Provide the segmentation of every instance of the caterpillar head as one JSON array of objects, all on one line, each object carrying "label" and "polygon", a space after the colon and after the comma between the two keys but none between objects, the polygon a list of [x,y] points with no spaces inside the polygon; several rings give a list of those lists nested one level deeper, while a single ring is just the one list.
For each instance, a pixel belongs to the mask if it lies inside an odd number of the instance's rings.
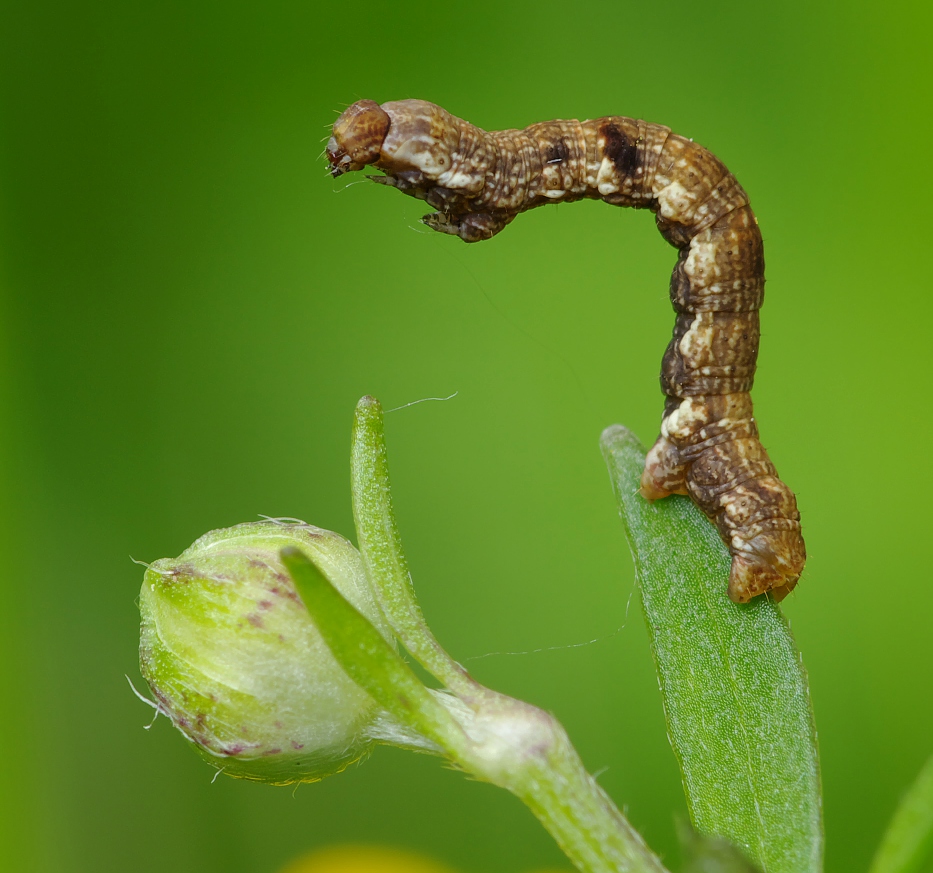
[{"label": "caterpillar head", "polygon": [[332,176],[337,177],[347,172],[359,170],[379,159],[382,146],[390,127],[390,117],[378,104],[371,100],[361,100],[348,107],[338,118],[333,127],[333,133],[327,145],[326,152],[331,168]]},{"label": "caterpillar head", "polygon": [[460,140],[460,122],[440,107],[426,101],[410,99],[385,103],[381,106],[370,100],[362,100],[352,105],[337,118],[326,151],[333,177],[368,165],[374,165],[390,175],[415,176],[427,182],[434,182],[450,168]]}]

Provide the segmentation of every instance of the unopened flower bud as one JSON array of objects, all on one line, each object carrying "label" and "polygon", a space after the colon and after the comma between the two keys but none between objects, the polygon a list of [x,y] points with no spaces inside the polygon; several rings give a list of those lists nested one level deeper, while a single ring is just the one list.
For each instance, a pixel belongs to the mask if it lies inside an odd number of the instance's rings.
[{"label": "unopened flower bud", "polygon": [[178,558],[155,561],[146,572],[140,595],[141,631],[139,664],[160,708],[206,759],[231,775],[273,783],[315,780],[339,771],[365,754],[370,741],[366,730],[379,714],[374,701],[347,676],[323,642],[278,555],[281,548],[294,545],[308,555],[344,597],[390,641],[392,634],[378,606],[357,549],[340,535],[305,524],[264,521],[206,533]]}]

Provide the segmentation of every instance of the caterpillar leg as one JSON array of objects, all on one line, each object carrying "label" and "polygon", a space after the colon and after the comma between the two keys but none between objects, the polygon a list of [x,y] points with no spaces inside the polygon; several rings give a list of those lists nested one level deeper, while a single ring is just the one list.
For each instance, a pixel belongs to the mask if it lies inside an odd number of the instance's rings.
[{"label": "caterpillar leg", "polygon": [[466,242],[475,242],[489,239],[507,226],[515,216],[489,213],[468,213],[460,215],[450,215],[442,213],[433,213],[422,217],[422,222],[433,230],[457,236]]},{"label": "caterpillar leg", "polygon": [[639,492],[641,496],[650,501],[663,498],[671,494],[688,495],[685,476],[686,468],[676,447],[662,435],[658,439],[647,455]]},{"label": "caterpillar leg", "polygon": [[670,403],[659,438],[648,454],[641,484],[641,494],[651,501],[675,493],[688,494],[715,525],[733,557],[727,593],[733,601],[743,603],[768,591],[779,601],[794,588],[803,569],[806,557],[795,496],[780,479],[760,440],[750,397],[746,391],[733,394],[693,397]]},{"label": "caterpillar leg", "polygon": [[[724,509],[716,522],[725,540],[727,531],[731,531],[731,538],[727,541],[733,556],[728,591],[731,600],[742,603],[768,591],[778,601],[784,598],[796,585],[807,558],[794,495],[776,476],[766,476],[746,483],[723,496]],[[736,504],[740,507],[737,519],[729,515]],[[742,516],[752,516],[748,523],[741,520]],[[760,518],[766,512],[772,517]]]},{"label": "caterpillar leg", "polygon": [[769,590],[779,601],[795,586],[804,566],[806,555],[795,497],[788,487],[778,478],[774,467],[752,427],[752,421],[745,426],[719,435],[716,442],[704,445],[687,468],[687,492],[716,525],[733,558],[727,592],[733,601],[744,603]]},{"label": "caterpillar leg", "polygon": [[[749,544],[750,552],[735,552],[733,556],[728,588],[729,598],[743,604],[758,595],[767,592],[777,601],[783,600],[796,585],[806,557],[798,525],[796,531],[770,532]],[[788,554],[795,554],[796,558],[792,563],[787,560]]]}]

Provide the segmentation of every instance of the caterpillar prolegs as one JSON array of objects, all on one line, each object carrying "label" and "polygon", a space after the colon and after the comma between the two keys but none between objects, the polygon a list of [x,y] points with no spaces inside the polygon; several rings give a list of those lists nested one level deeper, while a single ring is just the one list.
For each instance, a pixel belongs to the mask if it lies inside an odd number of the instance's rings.
[{"label": "caterpillar prolegs", "polygon": [[779,476],[760,442],[750,397],[759,345],[759,311],[765,290],[762,236],[744,190],[714,154],[663,126],[623,117],[543,122],[520,130],[486,132],[423,100],[404,100],[379,104],[365,99],[350,106],[336,121],[326,151],[334,177],[372,164],[386,174],[371,179],[428,202],[437,211],[423,218],[428,227],[474,242],[492,237],[523,211],[548,203],[593,198],[615,205],[651,209],[662,236],[680,251],[669,290],[677,316],[673,336],[662,361],[661,386],[667,398],[659,438],[647,456],[640,492],[650,501],[675,493],[689,495],[717,527],[733,558],[727,593],[734,601],[745,602],[768,590],[779,600],[796,585],[806,558],[795,497]]}]

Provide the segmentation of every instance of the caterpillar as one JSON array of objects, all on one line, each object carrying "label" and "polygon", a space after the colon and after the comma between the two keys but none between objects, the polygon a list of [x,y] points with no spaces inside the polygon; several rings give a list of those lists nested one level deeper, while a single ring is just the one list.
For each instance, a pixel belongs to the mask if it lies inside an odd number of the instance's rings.
[{"label": "caterpillar", "polygon": [[759,314],[764,292],[763,238],[745,192],[721,161],[705,148],[661,125],[615,115],[586,121],[558,120],[534,124],[524,129],[487,132],[426,101],[409,99],[381,104],[361,99],[336,119],[326,152],[333,177],[371,165],[385,173],[368,178],[423,200],[436,210],[422,219],[428,227],[473,242],[492,238],[523,211],[546,204],[587,198],[653,211],[660,234],[680,252],[669,287],[676,318],[673,336],[663,357],[660,380],[666,398],[659,438],[647,455],[640,492],[649,501],[675,493],[688,495],[715,524],[732,557],[727,595],[741,603],[768,591],[778,601],[795,588],[806,558],[795,495],[780,479],[760,440],[750,396],[759,348]]}]

